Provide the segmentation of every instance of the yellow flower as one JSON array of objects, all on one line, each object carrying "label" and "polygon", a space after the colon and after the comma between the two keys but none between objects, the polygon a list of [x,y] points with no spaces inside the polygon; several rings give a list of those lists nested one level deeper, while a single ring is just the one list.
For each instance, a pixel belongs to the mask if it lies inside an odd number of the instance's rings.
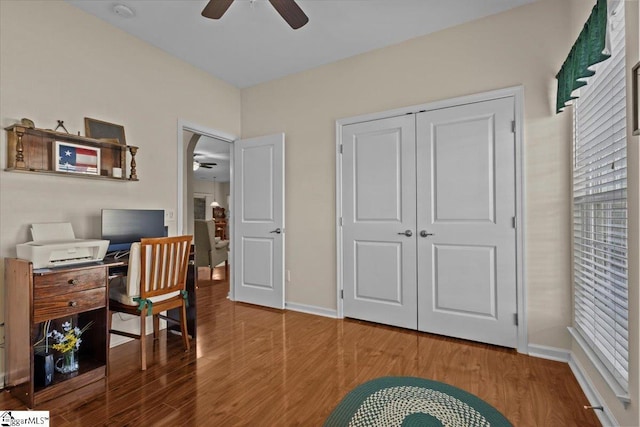
[{"label": "yellow flower", "polygon": [[[79,349],[82,342],[81,336],[93,323],[93,321],[86,324],[82,329],[72,326],[71,321],[63,322],[62,326],[64,334],[55,330],[46,334],[47,338],[52,338],[56,343],[51,346],[54,350],[64,354]],[[40,349],[42,346],[42,342],[45,338],[44,336],[36,345]],[[48,324],[45,328],[48,329]]]},{"label": "yellow flower", "polygon": [[79,338],[71,331],[65,334],[63,340],[59,343],[51,345],[53,349],[64,353],[68,352],[74,349]]}]

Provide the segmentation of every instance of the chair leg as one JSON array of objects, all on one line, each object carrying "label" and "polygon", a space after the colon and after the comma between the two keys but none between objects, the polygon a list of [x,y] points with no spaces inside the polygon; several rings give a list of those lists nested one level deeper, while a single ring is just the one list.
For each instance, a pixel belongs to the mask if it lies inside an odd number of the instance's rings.
[{"label": "chair leg", "polygon": [[183,340],[185,351],[189,351],[190,349],[189,337],[188,333],[187,322],[187,314],[186,305],[183,301],[181,313],[181,332]]},{"label": "chair leg", "polygon": [[140,340],[141,362],[141,370],[146,370],[146,322],[145,324],[146,318],[145,313],[140,313]]},{"label": "chair leg", "polygon": [[153,315],[153,335],[154,341],[158,339],[159,337],[159,323],[160,319],[159,318],[159,314],[155,314],[157,315]]}]

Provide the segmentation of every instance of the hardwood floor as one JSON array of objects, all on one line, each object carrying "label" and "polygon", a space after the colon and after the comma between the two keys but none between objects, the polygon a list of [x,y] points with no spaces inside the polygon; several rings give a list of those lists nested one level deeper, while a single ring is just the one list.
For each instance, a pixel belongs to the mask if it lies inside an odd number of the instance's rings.
[{"label": "hardwood floor", "polygon": [[[582,409],[587,402],[567,364],[521,355],[512,350],[351,320],[338,320],[289,311],[281,312],[226,300],[229,285],[225,280],[199,281],[197,342],[189,353],[183,353],[180,335],[162,333],[159,344],[148,343],[148,371],[139,371],[139,344],[132,342],[110,349],[110,374],[105,388],[103,383],[96,384],[98,391],[91,399],[78,395],[53,401],[39,409],[51,411],[53,426],[138,425],[171,426],[319,426],[347,392],[363,382],[381,376],[415,376],[445,382],[477,395],[498,409],[516,426],[600,426],[593,411]],[[26,409],[6,391],[0,394],[0,409]],[[217,269],[213,278],[221,278],[222,272]]]}]

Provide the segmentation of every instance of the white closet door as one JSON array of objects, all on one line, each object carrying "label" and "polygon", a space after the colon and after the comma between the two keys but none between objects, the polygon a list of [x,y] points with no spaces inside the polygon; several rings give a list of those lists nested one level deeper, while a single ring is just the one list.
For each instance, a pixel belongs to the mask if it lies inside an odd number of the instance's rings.
[{"label": "white closet door", "polygon": [[344,316],[413,329],[417,328],[416,271],[415,126],[414,116],[409,115],[343,126],[343,156],[342,160],[343,194]]},{"label": "white closet door", "polygon": [[515,137],[511,127],[514,116],[514,98],[504,98],[421,113],[417,115],[417,161],[418,291],[418,330],[509,347],[517,347],[516,302],[516,239],[513,221],[515,214]]}]

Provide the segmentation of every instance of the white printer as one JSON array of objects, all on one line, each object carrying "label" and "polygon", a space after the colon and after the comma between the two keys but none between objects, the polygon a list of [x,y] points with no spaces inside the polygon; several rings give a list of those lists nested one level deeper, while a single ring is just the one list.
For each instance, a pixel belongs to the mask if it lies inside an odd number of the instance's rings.
[{"label": "white printer", "polygon": [[110,240],[88,239],[76,239],[70,223],[42,223],[40,224],[32,224],[31,231],[33,241],[16,245],[17,257],[31,261],[34,269],[54,267],[100,261],[105,257]]}]

